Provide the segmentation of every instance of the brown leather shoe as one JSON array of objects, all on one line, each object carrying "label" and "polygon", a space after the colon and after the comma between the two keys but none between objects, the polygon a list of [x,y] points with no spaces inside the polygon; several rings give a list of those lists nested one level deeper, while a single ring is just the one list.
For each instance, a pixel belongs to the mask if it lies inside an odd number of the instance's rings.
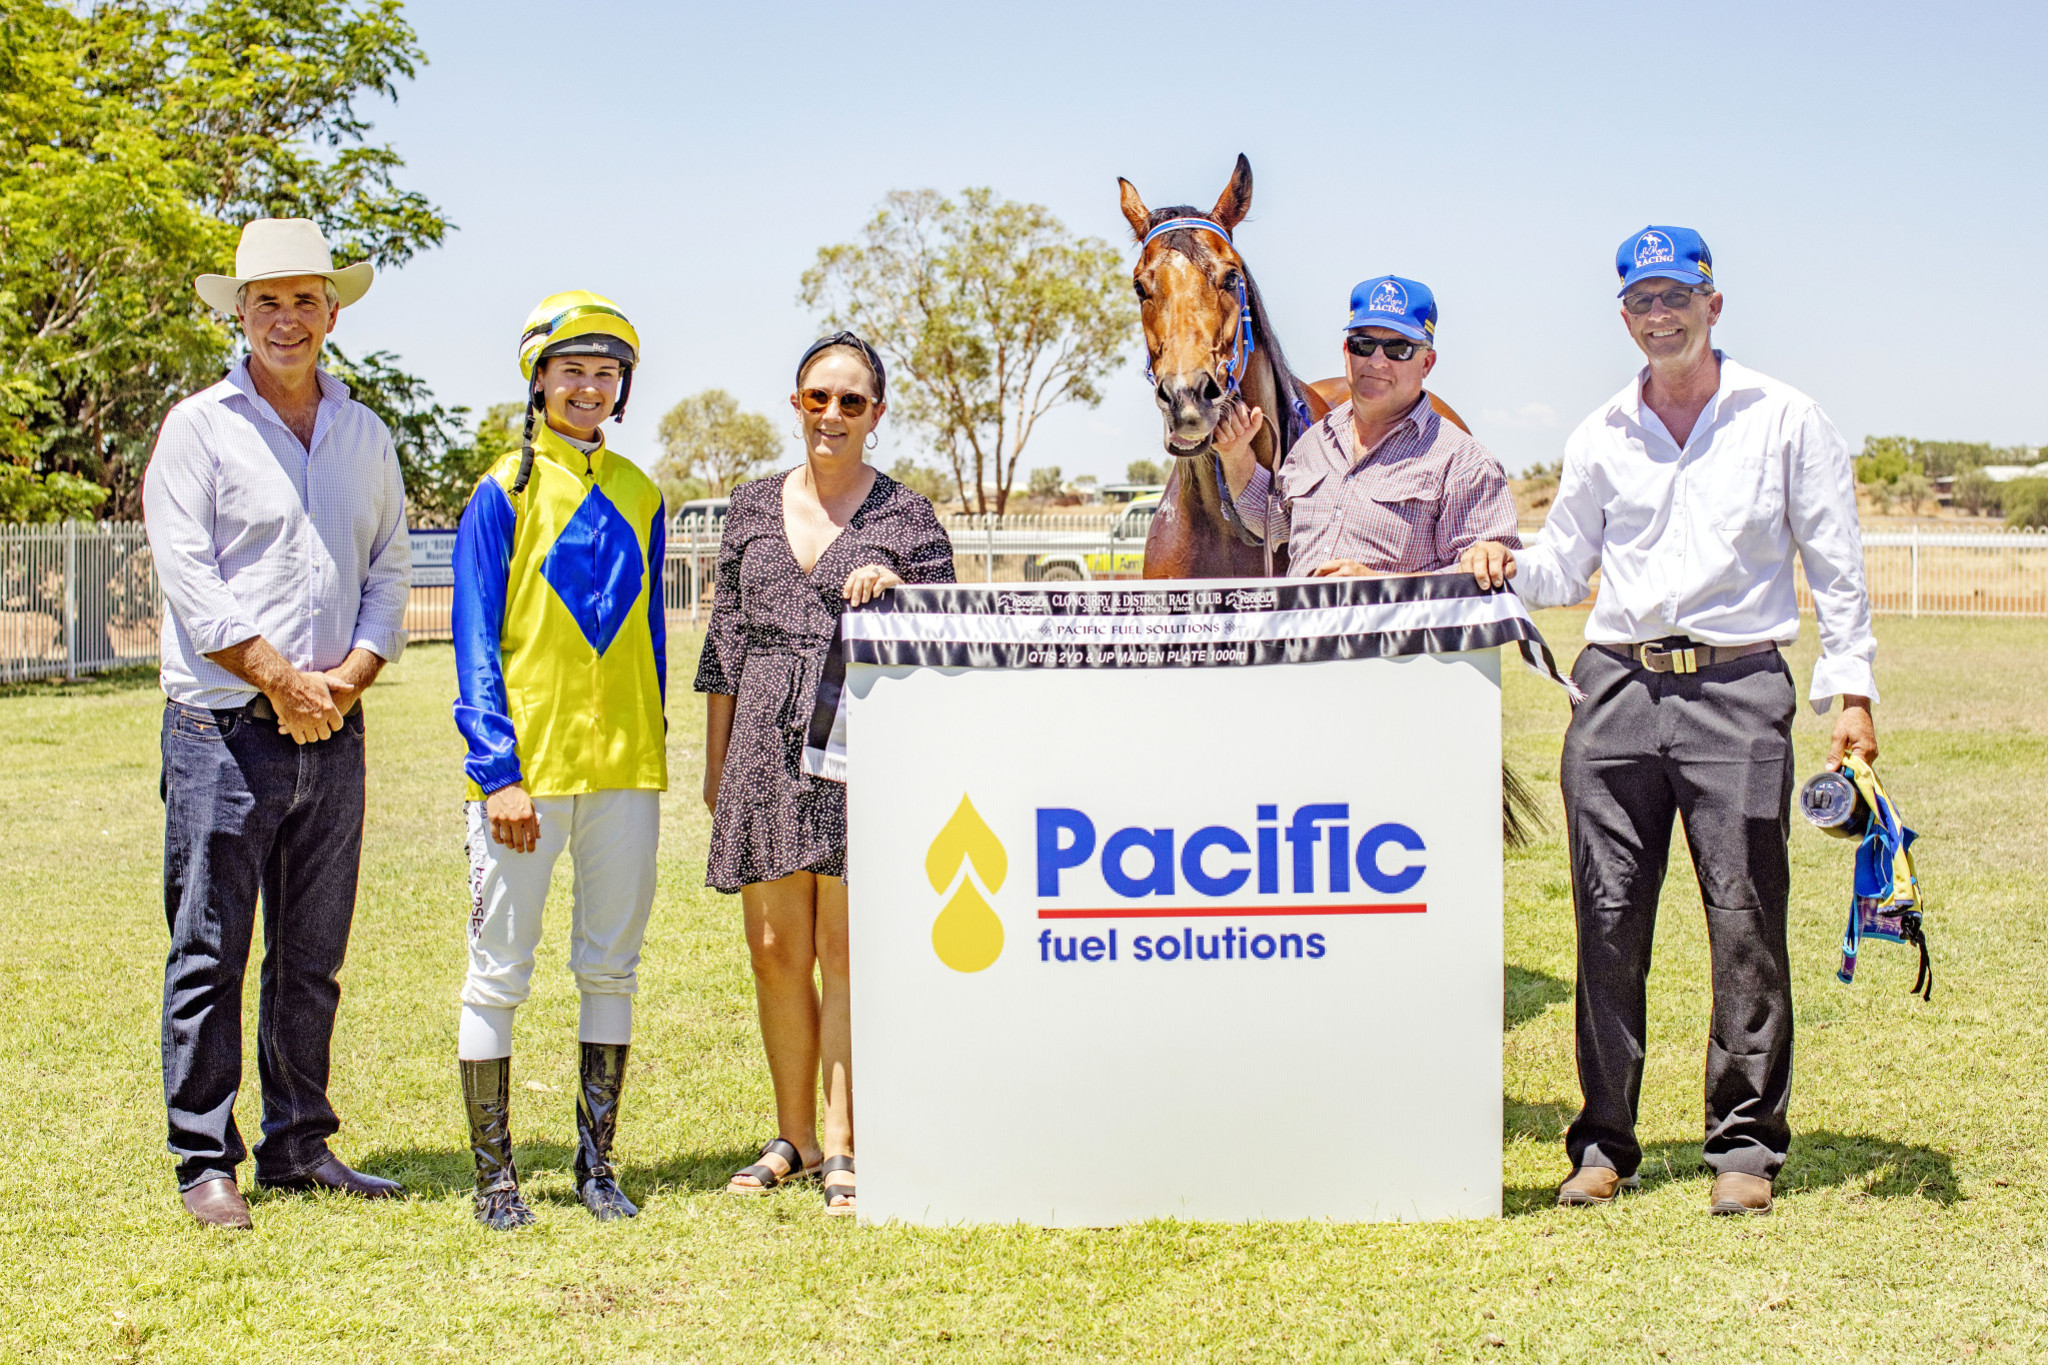
[{"label": "brown leather shoe", "polygon": [[1638,1190],[1640,1183],[1639,1176],[1622,1177],[1613,1168],[1590,1166],[1577,1168],[1559,1188],[1556,1201],[1559,1206],[1570,1207],[1609,1204],[1621,1194]]},{"label": "brown leather shoe", "polygon": [[1710,1198],[1710,1215],[1767,1216],[1773,1209],[1773,1181],[1742,1172],[1724,1172],[1716,1176]]},{"label": "brown leather shoe", "polygon": [[289,1180],[276,1182],[260,1181],[264,1188],[283,1191],[333,1190],[366,1199],[394,1198],[403,1194],[403,1188],[396,1182],[355,1171],[330,1154],[322,1163],[311,1171]]},{"label": "brown leather shoe", "polygon": [[231,1230],[250,1230],[253,1226],[248,1205],[232,1177],[215,1177],[182,1192],[182,1202],[189,1213],[202,1225]]}]

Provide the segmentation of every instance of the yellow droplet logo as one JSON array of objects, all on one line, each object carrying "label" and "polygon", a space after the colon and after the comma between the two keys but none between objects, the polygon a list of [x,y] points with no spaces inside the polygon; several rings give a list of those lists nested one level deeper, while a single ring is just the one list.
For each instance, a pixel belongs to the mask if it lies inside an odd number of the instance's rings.
[{"label": "yellow droplet logo", "polygon": [[977,881],[991,894],[999,891],[1007,875],[1007,853],[965,795],[927,852],[927,875],[934,889],[943,895],[959,875],[959,885],[933,923],[931,938],[935,953],[946,966],[964,973],[979,972],[994,963],[1002,951],[1004,935],[1001,919],[990,906]]},{"label": "yellow droplet logo", "polygon": [[1000,891],[1007,873],[1007,852],[964,794],[962,801],[930,847],[927,857],[927,873],[934,890],[943,893],[950,884],[962,861],[967,860],[991,893]]},{"label": "yellow droplet logo", "polygon": [[954,970],[965,973],[978,972],[994,963],[1002,950],[1004,935],[1002,922],[978,892],[972,880],[964,877],[958,890],[933,923],[932,941],[935,952],[943,963]]}]

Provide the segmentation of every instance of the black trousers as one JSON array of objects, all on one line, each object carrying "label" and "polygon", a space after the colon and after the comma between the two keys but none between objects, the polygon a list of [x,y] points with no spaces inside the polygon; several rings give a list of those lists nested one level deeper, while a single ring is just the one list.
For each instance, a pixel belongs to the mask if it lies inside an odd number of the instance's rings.
[{"label": "black trousers", "polygon": [[181,1190],[220,1176],[232,1177],[247,1153],[232,1113],[242,1084],[242,991],[260,900],[265,944],[257,1013],[263,1135],[254,1152],[259,1180],[286,1181],[321,1165],[339,1121],[327,1099],[330,1047],[356,894],[365,798],[363,711],[353,710],[338,735],[302,746],[244,710],[215,711],[169,702],[162,722],[163,794],[166,802],[165,907],[170,933],[163,998],[162,1055],[169,1141]]},{"label": "black trousers", "polygon": [[1705,907],[1712,965],[1713,1007],[1705,1076],[1705,1160],[1716,1171],[1774,1177],[1786,1158],[1793,1035],[1787,940],[1789,806],[1793,779],[1790,727],[1797,701],[1790,670],[1775,650],[1688,675],[1654,673],[1591,645],[1580,654],[1572,674],[1588,698],[1575,712],[1564,741],[1561,780],[1567,820],[1577,929],[1577,1058],[1584,1105],[1565,1136],[1572,1165],[1607,1167],[1632,1176],[1643,1158],[1635,1133],[1645,1052],[1647,975],[1674,814],[1682,820]]}]

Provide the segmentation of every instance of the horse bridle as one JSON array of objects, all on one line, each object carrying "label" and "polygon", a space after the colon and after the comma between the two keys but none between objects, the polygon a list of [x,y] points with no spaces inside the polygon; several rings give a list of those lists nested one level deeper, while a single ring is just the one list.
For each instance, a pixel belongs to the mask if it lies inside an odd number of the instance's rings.
[{"label": "horse bridle", "polygon": [[[1239,395],[1243,375],[1256,346],[1244,272],[1241,266],[1236,271],[1236,293],[1239,310],[1235,354],[1223,363],[1228,395]],[[1149,230],[1140,243],[1141,255],[1153,240],[1171,231],[1182,230],[1206,231],[1219,237],[1234,250],[1234,244],[1228,231],[1213,221],[1201,218],[1174,218],[1166,221]],[[1149,384],[1158,387],[1149,350],[1144,372]]]}]

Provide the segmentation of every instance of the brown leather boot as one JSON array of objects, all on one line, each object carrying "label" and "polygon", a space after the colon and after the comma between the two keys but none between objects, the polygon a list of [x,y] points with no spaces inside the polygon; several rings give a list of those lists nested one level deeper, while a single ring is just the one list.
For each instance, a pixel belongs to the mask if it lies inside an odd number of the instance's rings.
[{"label": "brown leather boot", "polygon": [[1638,1190],[1640,1182],[1637,1176],[1622,1177],[1613,1168],[1588,1166],[1575,1169],[1567,1180],[1559,1187],[1556,1203],[1563,1207],[1611,1204],[1621,1193]]},{"label": "brown leather boot", "polygon": [[188,1212],[202,1225],[229,1230],[249,1230],[253,1226],[248,1205],[232,1177],[215,1177],[182,1192],[182,1201]]},{"label": "brown leather boot", "polygon": [[1766,1178],[1739,1172],[1724,1172],[1716,1176],[1710,1198],[1710,1214],[1718,1216],[1729,1215],[1763,1216],[1769,1214],[1773,1207],[1773,1182]]}]

